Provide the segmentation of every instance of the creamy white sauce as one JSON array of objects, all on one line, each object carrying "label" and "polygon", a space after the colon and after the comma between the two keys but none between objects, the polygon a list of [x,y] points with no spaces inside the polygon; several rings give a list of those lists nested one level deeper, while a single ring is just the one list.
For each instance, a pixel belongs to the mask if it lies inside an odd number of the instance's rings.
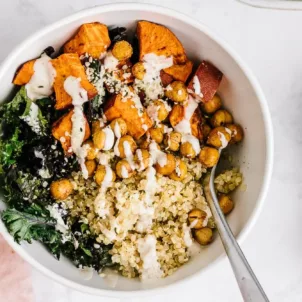
[{"label": "creamy white sauce", "polygon": [[151,157],[153,164],[157,163],[162,167],[164,167],[167,163],[167,154],[163,152],[157,148],[157,145],[155,141],[152,141],[149,146],[149,149]]},{"label": "creamy white sauce", "polygon": [[223,149],[227,147],[228,143],[228,142],[225,136],[222,132],[218,131],[218,133],[217,133],[221,142],[221,149]]},{"label": "creamy white sauce", "polygon": [[55,228],[63,234],[63,236],[68,236],[64,239],[69,240],[71,237],[69,235],[70,232],[67,225],[65,223],[59,210],[58,204],[53,204],[55,205],[49,205],[46,207],[49,212],[50,212],[50,216],[56,220],[57,222]]},{"label": "creamy white sauce", "polygon": [[181,140],[182,144],[183,143],[187,142],[191,144],[194,151],[197,156],[199,154],[201,149],[200,146],[199,140],[194,136],[191,134],[183,134]]},{"label": "creamy white sauce", "polygon": [[109,126],[102,129],[102,130],[105,134],[105,141],[103,149],[104,151],[108,151],[111,150],[114,144],[114,134],[111,128]]},{"label": "creamy white sauce", "polygon": [[154,235],[148,235],[143,238],[138,239],[137,245],[138,247],[138,251],[142,260],[143,263],[141,273],[141,279],[144,280],[161,278],[163,274],[157,259],[156,248],[156,239]]},{"label": "creamy white sauce", "polygon": [[121,131],[120,126],[118,122],[116,122],[114,126],[114,133],[116,137],[116,138],[120,138],[121,136]]},{"label": "creamy white sauce", "polygon": [[64,88],[66,92],[70,95],[72,99],[72,103],[74,106],[72,118],[71,147],[72,151],[76,154],[82,170],[83,176],[86,180],[88,177],[88,172],[85,163],[85,158],[87,154],[87,146],[82,146],[84,139],[85,135],[86,121],[83,111],[83,104],[88,101],[88,97],[87,92],[80,84],[81,80],[82,79],[71,76],[70,75],[64,82]]},{"label": "creamy white sauce", "polygon": [[128,178],[129,176],[129,174],[127,168],[123,165],[121,169],[121,174],[123,178]]},{"label": "creamy white sauce", "polygon": [[193,85],[194,91],[196,95],[202,98],[203,96],[203,95],[201,91],[200,82],[197,76],[195,75],[193,78]]},{"label": "creamy white sauce", "polygon": [[31,78],[29,82],[25,86],[27,95],[31,100],[35,100],[50,96],[53,92],[53,83],[56,76],[56,72],[51,63],[51,58],[43,53],[40,58],[36,59],[34,66],[34,73]]},{"label": "creamy white sauce", "polygon": [[183,236],[184,242],[186,247],[191,247],[193,242],[191,232],[191,226],[187,226],[187,225],[185,222],[183,225]]},{"label": "creamy white sauce", "polygon": [[191,134],[191,127],[190,120],[192,117],[197,107],[198,107],[198,103],[196,101],[193,97],[189,96],[187,102],[187,103],[184,108],[185,112],[183,120],[174,127],[175,131],[179,132],[183,134]]},{"label": "creamy white sauce", "polygon": [[98,155],[99,162],[100,164],[105,166],[108,165],[109,161],[110,161],[110,157],[109,154],[104,153],[100,152]]},{"label": "creamy white sauce", "polygon": [[119,64],[118,58],[117,60],[113,55],[111,51],[107,53],[104,59],[104,66],[107,72],[108,71],[115,71],[117,69],[117,65]]},{"label": "creamy white sauce", "polygon": [[173,65],[173,60],[172,56],[168,58],[162,55],[158,57],[155,53],[150,53],[143,56],[143,64],[146,72],[145,73],[143,80],[135,79],[134,86],[136,90],[142,90],[145,92],[146,98],[150,100],[154,100],[163,95],[164,91],[161,81],[160,75],[160,71],[165,68],[167,68]]},{"label": "creamy white sauce", "polygon": [[133,159],[133,155],[130,144],[128,141],[124,141],[123,144],[124,152],[127,160],[132,170],[135,170],[136,168],[136,166]]},{"label": "creamy white sauce", "polygon": [[139,165],[137,169],[139,171],[143,171],[145,169],[143,155],[142,156],[142,151],[141,149],[137,149],[136,152],[137,157],[139,162]]},{"label": "creamy white sauce", "polygon": [[156,106],[154,103],[150,103],[148,106],[146,111],[148,115],[153,122],[155,122],[155,124],[159,124],[160,122],[158,118],[158,111],[160,108],[160,106]]}]

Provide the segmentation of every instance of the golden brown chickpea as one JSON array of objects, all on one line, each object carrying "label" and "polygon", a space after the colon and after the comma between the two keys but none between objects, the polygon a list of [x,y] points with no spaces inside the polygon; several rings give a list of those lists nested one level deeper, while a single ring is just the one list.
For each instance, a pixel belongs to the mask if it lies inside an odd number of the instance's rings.
[{"label": "golden brown chickpea", "polygon": [[230,143],[233,144],[241,142],[243,138],[243,130],[241,126],[239,125],[231,124],[229,124],[225,127],[232,131]]},{"label": "golden brown chickpea", "polygon": [[120,154],[119,157],[124,158],[125,158],[131,155],[132,153],[132,156],[137,148],[136,142],[134,140],[130,135],[126,135],[122,137],[121,138],[118,145],[118,149]]},{"label": "golden brown chickpea", "polygon": [[53,198],[57,200],[65,200],[73,191],[73,187],[71,182],[67,179],[58,179],[60,180],[53,181],[50,186],[50,192]]},{"label": "golden brown chickpea", "polygon": [[88,146],[87,149],[87,154],[86,156],[87,160],[91,160],[95,159],[97,155],[99,150],[95,146],[93,142],[89,140],[84,143],[84,145]]},{"label": "golden brown chickpea", "polygon": [[207,227],[203,228],[200,229],[194,231],[194,237],[198,243],[202,245],[206,245],[210,243],[212,241],[213,233],[212,229]]},{"label": "golden brown chickpea", "polygon": [[124,40],[120,41],[119,41],[114,44],[112,51],[113,56],[120,61],[130,59],[133,53],[133,49],[130,43]]},{"label": "golden brown chickpea", "polygon": [[121,118],[115,118],[110,124],[110,126],[114,133],[116,137],[120,137],[126,135],[127,131],[128,131],[126,122]]},{"label": "golden brown chickpea", "polygon": [[225,128],[226,127],[218,127],[211,130],[211,131],[208,137],[207,144],[208,144],[214,147],[218,148],[222,147],[224,143],[228,143],[231,139],[231,137],[230,130]]},{"label": "golden brown chickpea", "polygon": [[169,150],[174,151],[178,151],[180,146],[181,138],[182,137],[181,133],[177,133],[179,132],[172,131],[171,133],[167,133],[165,136],[165,138],[164,143],[168,151]]},{"label": "golden brown chickpea", "polygon": [[188,215],[188,221],[190,225],[193,229],[199,229],[203,227],[204,222],[207,217],[207,213],[204,211],[196,208],[196,209],[191,210]]},{"label": "golden brown chickpea", "polygon": [[181,181],[186,178],[187,174],[187,167],[186,163],[178,158],[177,160],[176,158],[176,165],[175,169],[169,176],[172,180],[179,181]]},{"label": "golden brown chickpea", "polygon": [[151,159],[150,153],[145,149],[137,149],[134,157],[134,161],[135,163],[138,167],[138,171],[142,171],[144,170],[150,165]]},{"label": "golden brown chickpea", "polygon": [[219,196],[219,204],[222,211],[225,215],[229,214],[233,209],[234,207],[234,203],[232,199],[228,196],[224,194],[223,194]]},{"label": "golden brown chickpea", "polygon": [[201,148],[201,150],[199,156],[199,160],[205,167],[210,168],[217,164],[217,163],[219,159],[219,152],[217,149],[210,147],[204,146],[206,147]]},{"label": "golden brown chickpea", "polygon": [[212,126],[215,127],[224,126],[224,125],[232,123],[233,121],[232,115],[226,110],[219,109],[221,110],[216,111],[212,117],[210,121]]},{"label": "golden brown chickpea", "polygon": [[202,127],[203,136],[203,140],[207,141],[205,140],[209,137],[208,136],[211,131],[211,127],[207,124],[203,124]]},{"label": "golden brown chickpea", "polygon": [[160,150],[160,146],[155,142],[151,142],[153,141],[149,138],[147,138],[143,139],[140,143],[140,148],[143,149],[149,149],[149,147],[151,143],[156,144],[158,150]]},{"label": "golden brown chickpea", "polygon": [[118,176],[118,177],[123,178],[130,178],[135,172],[131,167],[130,163],[125,159],[123,159],[118,162],[116,166],[116,172]]},{"label": "golden brown chickpea", "polygon": [[222,104],[221,101],[221,99],[216,93],[213,98],[209,101],[201,104],[201,106],[204,112],[208,114],[212,114],[220,108]]},{"label": "golden brown chickpea", "polygon": [[158,99],[149,104],[147,108],[147,113],[151,119],[159,121],[164,121],[167,117],[168,116],[171,109],[167,102],[160,99]]},{"label": "golden brown chickpea", "polygon": [[160,144],[163,140],[164,136],[164,129],[162,125],[158,125],[158,126],[154,128],[150,128],[148,131],[148,132],[150,136],[151,140],[154,140],[156,143]]},{"label": "golden brown chickpea", "polygon": [[156,164],[155,168],[157,172],[158,173],[164,175],[169,175],[174,171],[176,166],[176,162],[174,156],[171,154],[166,154],[167,159],[166,164],[165,163],[162,167],[159,163]]},{"label": "golden brown chickpea", "polygon": [[85,163],[86,168],[88,172],[88,177],[94,176],[93,175],[96,169],[97,165],[95,161],[96,160],[87,160]]},{"label": "golden brown chickpea", "polygon": [[100,125],[100,121],[98,120],[94,121],[92,123],[92,134],[97,131],[101,129]]},{"label": "golden brown chickpea", "polygon": [[143,80],[144,76],[146,72],[146,70],[143,63],[141,62],[137,62],[139,63],[134,64],[132,68],[132,72],[135,78],[137,78],[139,80]]},{"label": "golden brown chickpea", "polygon": [[[94,178],[95,178],[95,182],[99,185],[101,185],[106,175],[106,167],[103,165],[98,165],[97,170],[96,170]],[[115,172],[110,168],[111,172],[112,172],[112,176],[111,181],[114,182],[116,178]]]},{"label": "golden brown chickpea", "polygon": [[168,85],[165,91],[165,96],[175,102],[184,102],[187,98],[188,94],[187,89],[184,83],[180,81],[175,81]]},{"label": "golden brown chickpea", "polygon": [[105,144],[106,136],[105,132],[99,127],[100,128],[95,128],[95,132],[94,130],[92,134],[92,139],[95,147],[100,150],[102,150],[103,149]]},{"label": "golden brown chickpea", "polygon": [[191,143],[189,142],[185,142],[181,144],[180,149],[180,153],[184,156],[190,158],[195,158],[197,155]]}]

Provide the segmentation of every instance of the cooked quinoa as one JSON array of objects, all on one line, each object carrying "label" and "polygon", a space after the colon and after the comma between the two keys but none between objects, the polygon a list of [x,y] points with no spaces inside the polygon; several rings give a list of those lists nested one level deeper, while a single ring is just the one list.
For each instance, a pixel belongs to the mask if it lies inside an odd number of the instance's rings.
[{"label": "cooked quinoa", "polygon": [[224,171],[216,177],[214,182],[216,190],[221,193],[227,194],[231,192],[237,188],[242,182],[242,172],[241,174],[238,168],[232,168],[234,169]]}]

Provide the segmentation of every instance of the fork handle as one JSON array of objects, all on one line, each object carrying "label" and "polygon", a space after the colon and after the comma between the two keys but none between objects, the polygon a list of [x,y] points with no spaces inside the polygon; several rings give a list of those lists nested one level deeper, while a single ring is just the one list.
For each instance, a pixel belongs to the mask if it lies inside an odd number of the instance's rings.
[{"label": "fork handle", "polygon": [[[218,200],[215,193],[214,184],[214,171],[212,171],[210,180],[208,186],[205,186],[205,194],[209,204],[216,223],[217,228],[219,233],[227,255],[231,264],[233,270],[244,301],[259,302],[269,302],[269,301],[265,293],[250,266],[237,242],[220,208]],[[211,194],[212,191],[215,194]]]}]

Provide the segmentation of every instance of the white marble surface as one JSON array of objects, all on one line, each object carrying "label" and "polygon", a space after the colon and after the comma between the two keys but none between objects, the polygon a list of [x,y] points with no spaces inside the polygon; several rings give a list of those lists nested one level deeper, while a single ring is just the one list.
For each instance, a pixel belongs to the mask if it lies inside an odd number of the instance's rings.
[{"label": "white marble surface", "polygon": [[[140,1],[158,4],[173,8],[188,14],[206,24],[231,44],[249,65],[258,78],[266,95],[271,112],[275,131],[275,164],[273,177],[264,208],[259,220],[242,247],[271,301],[302,301],[302,238],[301,234],[302,224],[302,176],[300,170],[302,163],[302,120],[300,116],[302,112],[302,42],[300,35],[302,24],[302,12],[276,11],[262,10],[245,6],[233,0],[189,0],[181,1],[158,0],[154,1]],[[45,25],[84,8],[115,1],[85,0],[0,0],[0,62],[14,46],[30,34]],[[229,301],[233,302],[242,301],[229,265],[226,260],[203,277],[196,279],[183,289],[176,288],[165,295],[140,299],[131,299],[131,301],[166,301],[169,297],[169,301]],[[117,301],[119,300],[91,296],[74,291],[54,282],[33,269],[32,273],[35,296],[37,302]]]}]

